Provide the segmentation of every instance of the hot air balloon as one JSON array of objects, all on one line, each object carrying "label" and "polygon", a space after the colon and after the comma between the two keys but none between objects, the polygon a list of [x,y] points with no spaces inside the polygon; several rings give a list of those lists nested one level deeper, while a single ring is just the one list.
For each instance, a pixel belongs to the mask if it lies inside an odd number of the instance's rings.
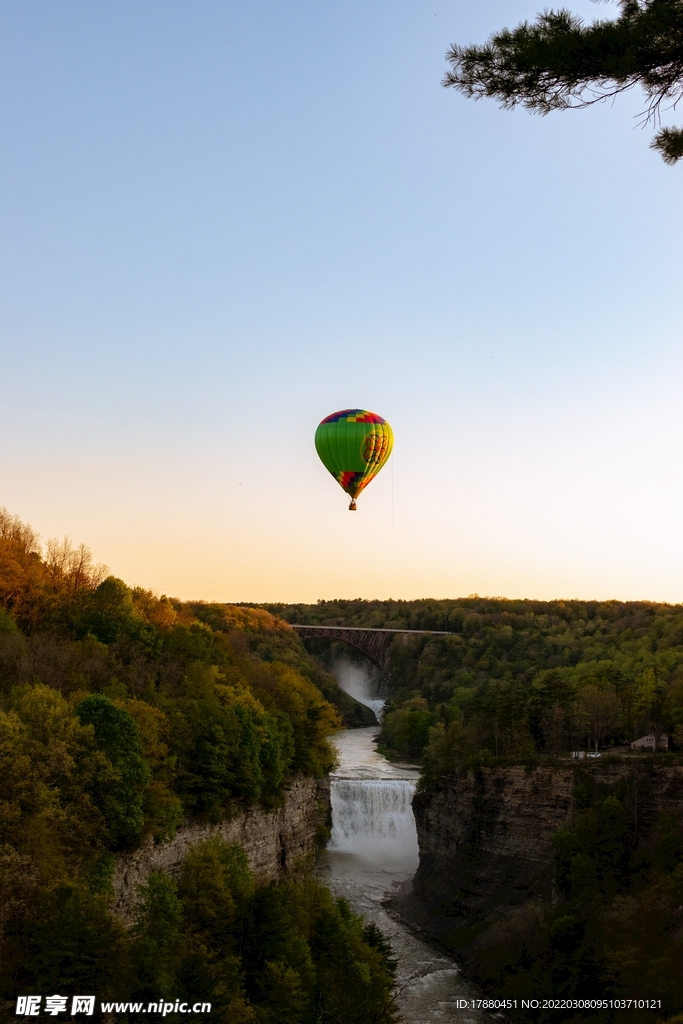
[{"label": "hot air balloon", "polygon": [[393,433],[389,424],[377,414],[361,409],[348,409],[331,414],[318,425],[315,436],[315,446],[321,461],[351,499],[349,510],[356,511],[356,499],[360,493],[380,471],[390,456],[393,446]]}]

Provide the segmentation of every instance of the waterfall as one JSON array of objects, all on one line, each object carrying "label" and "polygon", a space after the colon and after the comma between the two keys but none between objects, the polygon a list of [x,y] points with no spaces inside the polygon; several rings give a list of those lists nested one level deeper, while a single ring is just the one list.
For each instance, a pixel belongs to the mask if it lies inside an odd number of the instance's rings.
[{"label": "waterfall", "polygon": [[331,777],[332,833],[328,849],[332,851],[350,853],[382,863],[403,864],[408,871],[416,868],[418,860],[416,829],[411,806],[416,787],[414,780],[398,779],[356,779]]},{"label": "waterfall", "polygon": [[368,667],[351,662],[343,658],[339,658],[333,666],[333,672],[341,689],[372,710],[378,722],[381,722],[385,700],[381,698],[372,697],[375,687]]},{"label": "waterfall", "polygon": [[331,774],[332,833],[328,848],[331,854],[353,855],[381,870],[387,864],[410,875],[417,869],[419,859],[416,829],[412,809],[412,801],[419,776],[419,771],[409,766],[392,764],[375,750],[374,742],[379,732],[378,727],[367,727],[338,733],[333,739],[338,755],[337,767]]}]

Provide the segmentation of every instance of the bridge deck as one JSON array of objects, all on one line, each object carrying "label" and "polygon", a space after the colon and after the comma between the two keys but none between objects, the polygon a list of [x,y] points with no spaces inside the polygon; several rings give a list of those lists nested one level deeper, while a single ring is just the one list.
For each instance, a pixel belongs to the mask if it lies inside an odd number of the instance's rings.
[{"label": "bridge deck", "polygon": [[293,629],[310,630],[328,630],[335,629],[352,630],[356,632],[379,633],[423,634],[442,635],[454,635],[452,631],[426,630],[395,629],[367,627],[345,626],[307,625],[288,623]]}]

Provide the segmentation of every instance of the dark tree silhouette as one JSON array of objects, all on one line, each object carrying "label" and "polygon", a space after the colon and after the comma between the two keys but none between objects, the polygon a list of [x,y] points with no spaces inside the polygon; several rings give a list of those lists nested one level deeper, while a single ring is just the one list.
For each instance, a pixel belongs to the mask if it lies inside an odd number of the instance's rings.
[{"label": "dark tree silhouette", "polygon": [[[492,97],[508,109],[520,104],[535,112],[546,114],[554,110],[588,106],[639,85],[644,89],[647,100],[642,123],[659,123],[661,111],[675,106],[683,95],[683,0],[617,0],[621,12],[615,20],[600,20],[588,25],[567,10],[545,11],[533,23],[525,22],[512,30],[506,29],[492,35],[484,46],[452,46],[447,55],[451,68],[443,80],[444,86],[456,88],[466,96],[477,99]],[[670,165],[683,157],[683,129],[665,127],[658,131],[651,144]]]}]

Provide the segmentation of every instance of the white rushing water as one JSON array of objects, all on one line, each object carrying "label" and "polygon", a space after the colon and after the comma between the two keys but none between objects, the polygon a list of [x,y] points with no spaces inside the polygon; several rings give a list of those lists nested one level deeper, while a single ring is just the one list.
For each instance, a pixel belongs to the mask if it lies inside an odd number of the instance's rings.
[{"label": "white rushing water", "polygon": [[328,849],[337,852],[343,852],[413,874],[418,864],[418,849],[416,829],[411,805],[420,773],[414,768],[393,765],[377,752],[373,742],[378,732],[376,727],[346,731],[334,740],[340,757],[338,767],[331,777],[332,834]]},{"label": "white rushing water", "polygon": [[385,700],[371,695],[375,691],[370,673],[366,666],[341,658],[334,663],[333,671],[340,688],[352,696],[360,703],[371,709],[374,713],[378,721],[381,721]]},{"label": "white rushing water", "polygon": [[333,829],[329,846],[330,850],[380,858],[385,862],[416,869],[418,856],[415,826],[411,805],[416,782],[404,780],[364,780],[337,778],[332,782],[331,793]]},{"label": "white rushing water", "polygon": [[338,766],[331,776],[332,836],[318,867],[319,875],[336,896],[345,898],[354,910],[377,924],[390,940],[398,961],[398,1004],[405,1024],[433,1024],[459,1021],[463,1024],[491,1024],[488,1014],[458,1008],[457,1000],[476,996],[450,958],[414,935],[400,922],[389,915],[382,904],[386,899],[406,890],[418,864],[418,844],[411,804],[420,772],[409,766],[392,764],[377,752],[374,741],[380,729],[373,727],[346,731],[333,737],[338,753]]}]

